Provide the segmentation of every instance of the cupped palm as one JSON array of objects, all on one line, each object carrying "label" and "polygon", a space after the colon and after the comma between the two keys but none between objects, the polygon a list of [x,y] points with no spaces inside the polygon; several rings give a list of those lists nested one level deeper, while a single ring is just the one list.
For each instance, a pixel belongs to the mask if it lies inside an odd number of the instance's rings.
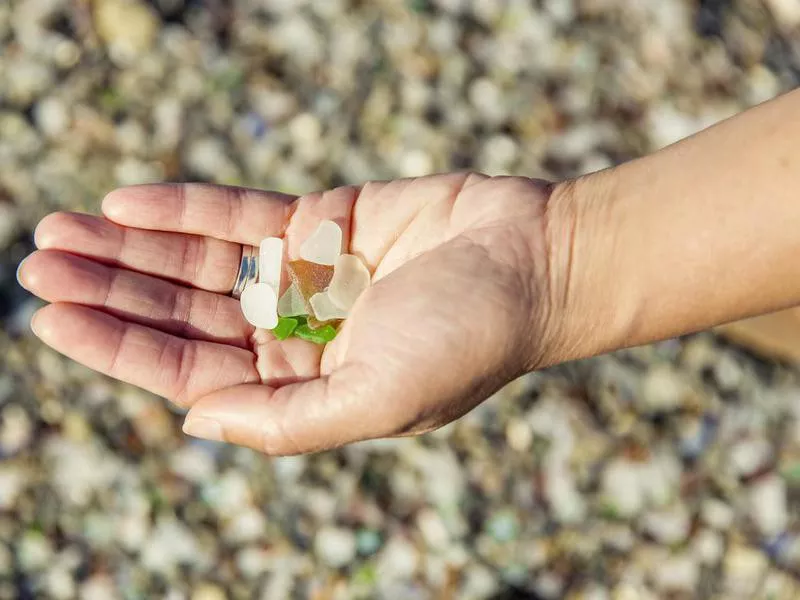
[{"label": "cupped palm", "polygon": [[[116,378],[145,388],[191,409],[187,418],[220,424],[225,440],[275,454],[315,451],[362,439],[416,433],[436,428],[463,414],[512,378],[533,367],[546,337],[550,289],[545,217],[549,188],[544,182],[522,178],[491,178],[475,174],[454,174],[345,187],[297,198],[276,193],[198,184],[137,186],[114,191],[103,201],[103,217],[65,213],[50,214],[38,226],[35,237],[39,250],[25,261],[19,272],[22,285],[52,304],[35,315],[32,325],[40,339],[69,357]],[[284,235],[291,258],[322,219],[332,219],[343,227],[345,248],[365,261],[373,275],[373,284],[359,300],[334,341],[323,348],[300,339],[278,340],[248,325],[230,293],[243,244],[257,245],[265,236]]]}]

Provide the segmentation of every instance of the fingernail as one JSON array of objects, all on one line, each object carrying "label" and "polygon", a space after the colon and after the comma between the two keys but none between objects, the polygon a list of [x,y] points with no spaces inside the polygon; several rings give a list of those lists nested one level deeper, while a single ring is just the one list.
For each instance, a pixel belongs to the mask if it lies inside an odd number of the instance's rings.
[{"label": "fingernail", "polygon": [[41,337],[39,332],[37,329],[36,321],[37,321],[39,314],[39,310],[32,315],[30,322],[30,326],[31,330],[35,336],[40,338]]},{"label": "fingernail", "polygon": [[21,271],[25,263],[29,257],[25,257],[19,264],[16,271],[16,278],[19,285],[25,290],[29,291],[22,279],[20,275],[21,275]]},{"label": "fingernail", "polygon": [[225,441],[221,425],[216,421],[211,419],[199,417],[193,417],[185,420],[182,428],[184,433],[191,436],[212,441]]}]

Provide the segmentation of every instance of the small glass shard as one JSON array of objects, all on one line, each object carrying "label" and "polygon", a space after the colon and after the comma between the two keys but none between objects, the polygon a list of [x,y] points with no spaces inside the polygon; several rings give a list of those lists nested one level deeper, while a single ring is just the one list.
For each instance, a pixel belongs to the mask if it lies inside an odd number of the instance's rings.
[{"label": "small glass shard", "polygon": [[294,334],[296,337],[318,344],[324,344],[330,342],[336,337],[337,331],[332,325],[325,325],[317,329],[312,329],[306,324],[300,325],[295,329]]},{"label": "small glass shard", "polygon": [[330,220],[323,220],[319,225],[312,235],[304,241],[300,247],[300,255],[301,259],[317,264],[333,266],[341,252],[342,242],[342,231],[338,224]]},{"label": "small glass shard", "polygon": [[245,289],[242,293],[240,300],[241,307],[243,314],[248,322],[255,327],[266,329],[273,329],[278,324],[277,303],[277,296],[273,288],[269,285],[265,283],[255,283]]},{"label": "small glass shard", "polygon": [[276,339],[280,340],[284,340],[291,336],[299,324],[298,319],[287,317],[279,317],[277,326],[271,330]]},{"label": "small glass shard", "polygon": [[353,306],[358,298],[370,285],[370,272],[361,260],[354,255],[344,254],[337,258],[334,268],[334,274],[328,289],[328,296],[334,304],[348,312]]},{"label": "small glass shard", "polygon": [[306,312],[310,314],[311,310],[309,303],[310,299],[314,294],[325,291],[332,279],[334,270],[332,266],[322,265],[303,260],[290,261],[287,265],[287,271],[294,285],[300,293],[306,306]]},{"label": "small glass shard", "polygon": [[269,237],[262,240],[259,250],[259,281],[270,285],[278,294],[280,289],[282,270],[283,250],[284,244],[282,239],[277,237]]},{"label": "small glass shard", "polygon": [[309,314],[305,301],[293,282],[287,289],[278,301],[277,309],[279,317],[292,317]]},{"label": "small glass shard", "polygon": [[311,297],[309,303],[313,311],[313,315],[322,322],[339,319],[343,319],[347,317],[348,311],[341,308],[332,302],[327,292],[320,292]]},{"label": "small glass shard", "polygon": [[327,325],[331,325],[337,328],[340,322],[341,324],[341,319],[325,321],[321,321],[316,318],[313,314],[307,315],[307,323],[312,330],[315,330]]}]

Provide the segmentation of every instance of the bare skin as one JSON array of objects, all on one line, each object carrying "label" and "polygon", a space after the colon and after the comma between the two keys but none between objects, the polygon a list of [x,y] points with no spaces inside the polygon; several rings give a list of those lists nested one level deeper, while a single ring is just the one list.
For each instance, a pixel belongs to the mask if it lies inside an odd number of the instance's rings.
[{"label": "bare skin", "polygon": [[[38,250],[18,270],[22,285],[52,304],[36,313],[31,327],[46,344],[88,366],[191,407],[184,428],[190,434],[245,445],[273,455],[318,451],[365,439],[414,434],[432,430],[459,417],[515,377],[531,369],[693,331],[800,303],[800,169],[796,160],[800,128],[800,92],[795,91],[657,153],[610,170],[556,185],[526,178],[454,174],[344,188],[297,198],[264,192],[197,185],[132,187],[111,193],[103,203],[104,217],[58,214],[47,216],[35,231]],[[233,283],[242,244],[257,244],[264,236],[285,235],[292,255],[321,219],[334,219],[342,225],[350,251],[361,256],[374,274],[375,285],[361,297],[336,340],[323,349],[295,339],[279,342],[246,325],[236,301],[226,296]]]},{"label": "bare skin", "polygon": [[[550,187],[526,178],[490,178],[474,174],[455,174],[345,188],[298,198],[260,192],[200,185],[135,187],[115,191],[102,202],[104,217],[59,213],[47,216],[35,230],[38,250],[21,265],[18,278],[25,287],[52,304],[35,314],[32,329],[48,345],[91,368],[149,390],[189,408],[186,432],[248,446],[272,454],[290,454],[329,448],[360,439],[412,434],[432,430],[462,415],[513,378],[544,363],[540,341],[547,336],[548,296],[544,213]],[[228,296],[238,265],[241,244],[257,245],[264,236],[285,235],[291,256],[322,219],[333,219],[343,227],[346,247],[364,259],[374,276],[374,284],[359,300],[334,342],[323,348],[295,338],[280,343],[263,330],[254,331],[242,317],[237,301]]]}]

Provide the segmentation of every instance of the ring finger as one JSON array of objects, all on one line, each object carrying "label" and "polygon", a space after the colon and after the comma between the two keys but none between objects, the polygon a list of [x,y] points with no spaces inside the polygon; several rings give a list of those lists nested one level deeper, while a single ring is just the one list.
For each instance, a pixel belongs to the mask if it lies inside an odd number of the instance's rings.
[{"label": "ring finger", "polygon": [[125,269],[106,265],[61,251],[51,250],[40,250],[28,257],[20,267],[18,275],[20,282],[30,291],[48,302],[65,302],[84,305],[104,310],[124,320],[155,328],[184,338],[211,341],[247,348],[253,329],[243,318],[237,301],[229,297],[188,287]]}]

